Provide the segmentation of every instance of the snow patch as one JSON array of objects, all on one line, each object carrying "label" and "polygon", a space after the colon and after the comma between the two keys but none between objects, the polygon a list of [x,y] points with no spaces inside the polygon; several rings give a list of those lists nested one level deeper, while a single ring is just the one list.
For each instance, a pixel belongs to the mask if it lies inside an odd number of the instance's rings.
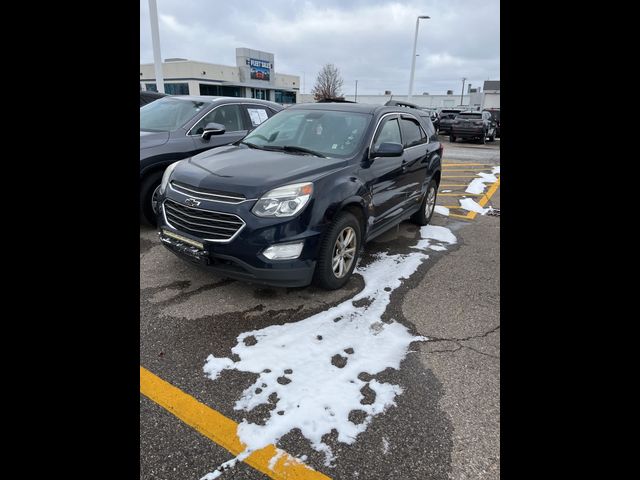
[{"label": "snow patch", "polygon": [[[276,405],[264,425],[252,424],[245,418],[238,426],[237,435],[246,446],[243,457],[270,444],[276,444],[281,437],[297,427],[314,448],[325,455],[325,465],[330,466],[335,458],[331,449],[321,438],[335,429],[339,443],[354,444],[358,435],[366,430],[374,417],[395,406],[395,398],[403,392],[401,386],[372,379],[365,380],[358,377],[363,372],[373,376],[388,368],[399,369],[411,343],[428,339],[410,333],[405,326],[393,320],[382,322],[382,316],[391,300],[392,293],[429,257],[425,252],[431,240],[454,245],[458,239],[445,227],[427,225],[420,229],[421,239],[414,248],[420,250],[404,254],[378,253],[370,264],[355,271],[364,277],[364,288],[360,293],[336,306],[300,321],[268,327],[240,334],[231,352],[241,359],[235,362],[229,358],[219,358],[209,355],[203,368],[206,375],[215,381],[223,370],[235,370],[257,374],[256,380],[243,393],[234,406],[235,410],[251,411],[260,405],[269,404],[269,396],[277,395]],[[357,424],[348,419],[351,411],[361,411],[365,417]],[[216,479],[221,469],[202,478],[202,480]],[[257,342],[244,343],[246,337],[254,337]],[[269,464],[271,469],[278,461],[274,456]],[[229,462],[231,467],[239,460],[239,456]]]},{"label": "snow patch", "polygon": [[449,216],[449,209],[446,207],[438,205],[436,205],[434,211],[442,215]]},{"label": "snow patch", "polygon": [[383,444],[382,448],[383,454],[387,454],[389,450],[389,443],[386,437],[383,437],[382,440],[382,444]]},{"label": "snow patch", "polygon": [[462,207],[466,210],[475,212],[479,213],[483,215],[491,209],[486,207],[486,209],[481,206],[471,198],[466,198],[459,201]]},{"label": "snow patch", "polygon": [[451,190],[443,190],[440,192],[445,193],[449,193],[453,191]]},{"label": "snow patch", "polygon": [[270,460],[268,464],[268,468],[273,471],[275,466],[276,465],[278,460],[286,453],[284,450],[277,448],[276,449],[277,454],[273,456]]},{"label": "snow patch", "polygon": [[466,193],[476,194],[480,194],[484,192],[487,183],[493,183],[498,180],[496,176],[492,174],[482,172],[477,174],[480,178],[474,179],[465,190]]}]

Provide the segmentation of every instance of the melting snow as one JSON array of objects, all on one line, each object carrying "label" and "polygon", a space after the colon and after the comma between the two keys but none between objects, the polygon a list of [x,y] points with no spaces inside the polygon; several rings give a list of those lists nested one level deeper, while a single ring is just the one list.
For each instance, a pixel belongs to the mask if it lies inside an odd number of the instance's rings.
[{"label": "melting snow", "polygon": [[452,192],[452,190],[442,190],[442,193],[448,193]]},{"label": "melting snow", "polygon": [[[227,463],[231,466],[254,451],[277,442],[281,437],[297,427],[309,441],[314,449],[325,454],[325,465],[330,466],[334,458],[331,448],[321,439],[335,429],[339,442],[352,444],[360,433],[365,431],[373,418],[395,405],[395,397],[403,392],[401,386],[381,382],[375,379],[363,380],[358,376],[364,372],[372,376],[388,368],[398,369],[412,342],[427,340],[423,337],[411,334],[405,326],[395,321],[383,322],[381,318],[390,302],[392,293],[406,278],[410,277],[428,256],[423,250],[432,247],[430,240],[451,244],[456,244],[456,238],[448,228],[429,225],[421,228],[421,240],[413,248],[419,250],[404,254],[379,253],[367,267],[358,267],[357,272],[363,276],[365,285],[363,290],[353,298],[301,321],[268,327],[240,334],[231,352],[239,357],[238,361],[209,355],[202,370],[214,381],[223,369],[257,373],[256,381],[243,392],[235,406],[236,410],[250,411],[260,405],[269,404],[269,396],[277,394],[277,403],[264,425],[250,423],[245,419],[239,424],[237,434],[247,448],[240,456]],[[364,420],[357,424],[349,420],[349,413],[359,409],[364,415]],[[217,471],[202,478],[210,480],[221,474]],[[247,345],[243,340],[252,336],[258,341]],[[440,245],[435,245],[436,249],[447,249]],[[368,403],[360,403],[365,397],[364,390]]]},{"label": "melting snow", "polygon": [[276,448],[276,455],[275,455],[271,458],[269,462],[268,467],[270,470],[273,470],[276,464],[280,457],[281,457],[286,453],[285,451],[278,448]]},{"label": "melting snow", "polygon": [[434,211],[442,215],[448,216],[449,214],[449,209],[446,207],[438,205],[436,205]]},{"label": "melting snow", "polygon": [[474,179],[465,190],[466,193],[477,194],[483,193],[487,183],[493,183],[497,181],[497,177],[495,175],[482,172],[477,174],[480,178]]},{"label": "melting snow", "polygon": [[483,215],[491,209],[486,207],[486,209],[481,206],[471,198],[466,198],[461,200],[460,201],[461,207],[469,211],[473,211],[479,213]]},{"label": "melting snow", "polygon": [[499,179],[494,175],[500,173],[500,165],[492,168],[492,173],[486,173],[482,172],[477,174],[480,178],[474,179],[465,190],[466,193],[475,194],[480,194],[484,192],[487,183],[494,183]]}]

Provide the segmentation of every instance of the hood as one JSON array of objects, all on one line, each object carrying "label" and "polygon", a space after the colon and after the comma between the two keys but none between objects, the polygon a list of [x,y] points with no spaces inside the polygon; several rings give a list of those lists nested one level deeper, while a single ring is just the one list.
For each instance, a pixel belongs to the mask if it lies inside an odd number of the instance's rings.
[{"label": "hood", "polygon": [[169,132],[154,132],[144,131],[140,130],[140,149],[143,149],[157,146],[162,145],[168,141],[169,137]]},{"label": "hood", "polygon": [[182,183],[206,189],[230,192],[242,194],[249,198],[257,198],[273,188],[301,181],[310,181],[344,167],[348,163],[343,159],[322,158],[309,155],[258,150],[243,146],[226,146],[210,150],[180,162],[174,171],[171,178]]}]

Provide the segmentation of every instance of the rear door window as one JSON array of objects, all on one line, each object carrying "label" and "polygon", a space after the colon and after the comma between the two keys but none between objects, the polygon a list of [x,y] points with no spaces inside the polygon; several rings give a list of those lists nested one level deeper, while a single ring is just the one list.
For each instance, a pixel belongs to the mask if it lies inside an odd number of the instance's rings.
[{"label": "rear door window", "polygon": [[256,127],[273,115],[272,111],[268,108],[264,106],[260,105],[246,105],[246,108],[252,127]]},{"label": "rear door window", "polygon": [[414,120],[405,118],[401,118],[400,122],[402,126],[402,129],[404,141],[404,147],[407,148],[426,143],[427,142],[427,138],[425,133],[417,121],[418,120]]}]

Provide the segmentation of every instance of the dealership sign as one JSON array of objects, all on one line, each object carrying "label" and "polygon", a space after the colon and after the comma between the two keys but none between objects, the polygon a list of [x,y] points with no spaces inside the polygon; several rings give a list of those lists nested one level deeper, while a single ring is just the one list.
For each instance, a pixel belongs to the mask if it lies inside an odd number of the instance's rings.
[{"label": "dealership sign", "polygon": [[250,78],[260,80],[270,81],[270,72],[271,64],[267,61],[260,60],[256,59],[248,59],[247,62],[250,67]]}]

